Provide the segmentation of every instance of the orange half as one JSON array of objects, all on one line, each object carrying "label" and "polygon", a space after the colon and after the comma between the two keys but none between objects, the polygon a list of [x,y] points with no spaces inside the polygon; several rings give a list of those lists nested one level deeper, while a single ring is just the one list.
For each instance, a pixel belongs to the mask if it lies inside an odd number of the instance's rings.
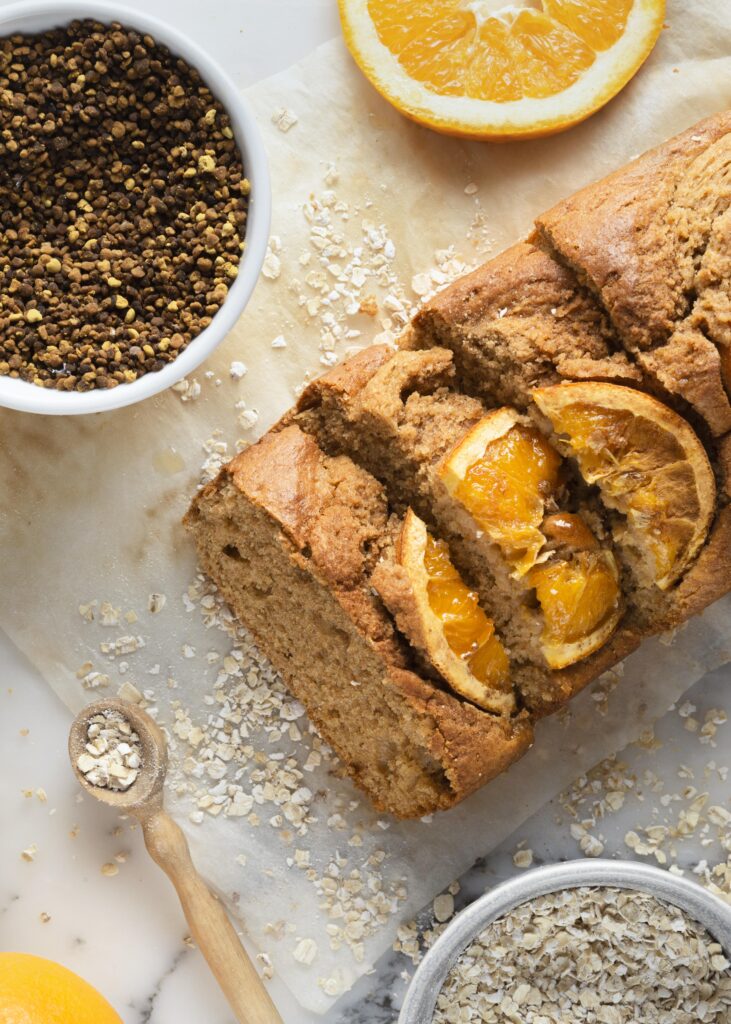
[{"label": "orange half", "polygon": [[345,41],[358,64],[377,90],[406,116],[443,132],[482,139],[506,139],[547,135],[576,124],[604,105],[631,79],[651,51],[662,28],[666,0],[422,0],[338,0]]}]

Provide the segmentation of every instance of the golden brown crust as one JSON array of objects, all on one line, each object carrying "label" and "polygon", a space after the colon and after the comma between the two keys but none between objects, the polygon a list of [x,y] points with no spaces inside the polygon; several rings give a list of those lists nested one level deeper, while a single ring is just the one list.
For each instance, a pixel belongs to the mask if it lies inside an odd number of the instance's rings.
[{"label": "golden brown crust", "polygon": [[589,185],[540,216],[536,222],[543,236],[600,296],[621,334],[627,336],[634,348],[643,350],[665,341],[687,311],[687,300],[683,292],[683,267],[678,260],[677,234],[667,219],[682,177],[711,146],[731,131],[731,111],[726,111],[704,120],[599,181]]},{"label": "golden brown crust", "polygon": [[437,723],[438,728],[433,740],[432,753],[444,764],[452,789],[465,797],[504,771],[531,747],[533,740],[532,724],[528,715],[523,713],[513,719],[488,715],[470,704],[455,700],[448,694],[430,685],[412,673],[394,672],[392,677],[415,709]]},{"label": "golden brown crust", "polygon": [[307,409],[321,401],[323,391],[328,390],[338,395],[349,396],[361,390],[380,368],[392,358],[394,350],[386,345],[371,345],[335,367],[308,385],[298,400],[296,408],[299,412]]},{"label": "golden brown crust", "polygon": [[564,379],[602,379],[631,384],[641,383],[642,375],[623,352],[615,352],[609,343],[611,332],[608,321],[591,295],[580,285],[574,274],[529,240],[517,244],[441,292],[418,312],[400,344],[405,348],[444,346],[453,349],[460,385],[494,403],[516,404],[524,409],[528,404],[531,386],[556,383]]},{"label": "golden brown crust", "polygon": [[673,594],[673,600],[666,629],[677,626],[692,616],[699,614],[707,607],[731,590],[731,507],[727,506],[719,512],[707,542],[692,568],[680,583]]},{"label": "golden brown crust", "polygon": [[541,238],[597,295],[628,352],[633,353],[653,386],[702,416],[717,437],[731,429],[731,406],[723,380],[721,359],[731,343],[728,314],[730,306],[728,209],[731,202],[731,112],[725,111],[706,120],[562,202],[536,220]]}]

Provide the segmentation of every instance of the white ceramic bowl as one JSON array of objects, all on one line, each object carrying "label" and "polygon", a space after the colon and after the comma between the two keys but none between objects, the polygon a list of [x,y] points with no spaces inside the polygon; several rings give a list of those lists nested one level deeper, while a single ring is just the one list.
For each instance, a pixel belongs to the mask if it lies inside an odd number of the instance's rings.
[{"label": "white ceramic bowl", "polygon": [[471,904],[452,921],[427,954],[416,972],[406,996],[399,1018],[399,1024],[428,1024],[432,1021],[437,997],[449,972],[462,952],[487,926],[519,905],[540,896],[566,888],[591,887],[610,887],[634,890],[655,896],[659,900],[678,907],[703,926],[723,947],[727,956],[731,955],[731,908],[699,885],[662,869],[636,862],[597,859],[573,861],[537,868],[501,884]]},{"label": "white ceramic bowl", "polygon": [[245,172],[252,185],[246,231],[246,249],[237,275],[224,303],[210,325],[197,336],[176,359],[157,372],[147,373],[136,381],[105,390],[100,389],[87,392],[65,392],[43,388],[25,381],[0,376],[0,406],[28,412],[57,415],[81,414],[105,411],[130,405],[166,389],[199,366],[223,340],[244,309],[257,282],[266,251],[270,227],[271,197],[267,159],[262,139],[253,115],[238,89],[214,61],[191,40],[163,22],[119,4],[81,0],[74,2],[63,0],[24,0],[0,10],[0,38],[17,32],[37,33],[67,24],[74,19],[93,18],[105,23],[116,21],[152,36],[196,69],[229,114],[236,140],[242,155]]}]

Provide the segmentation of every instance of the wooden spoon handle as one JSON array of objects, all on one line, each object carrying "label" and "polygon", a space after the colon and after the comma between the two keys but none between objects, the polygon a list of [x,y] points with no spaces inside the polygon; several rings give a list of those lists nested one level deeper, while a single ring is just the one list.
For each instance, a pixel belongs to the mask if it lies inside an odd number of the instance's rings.
[{"label": "wooden spoon handle", "polygon": [[142,821],[145,842],[150,855],[169,877],[177,892],[193,937],[201,950],[235,1014],[239,1024],[283,1024],[282,1020],[251,961],[247,955],[221,903],[210,891],[198,874],[193,864],[186,839],[182,831],[166,812],[160,810]]}]

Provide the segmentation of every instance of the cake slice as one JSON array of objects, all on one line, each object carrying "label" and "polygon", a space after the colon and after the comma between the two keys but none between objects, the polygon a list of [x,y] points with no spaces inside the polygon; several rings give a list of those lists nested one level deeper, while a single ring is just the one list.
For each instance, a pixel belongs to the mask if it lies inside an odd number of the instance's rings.
[{"label": "cake slice", "polygon": [[392,520],[382,487],[347,457],[325,455],[313,439],[293,424],[262,439],[234,459],[196,496],[184,521],[196,540],[200,563],[306,709],[313,723],[339,756],[346,771],[378,808],[403,818],[420,816],[456,803],[521,756],[532,742],[532,729],[526,713],[495,715],[451,694],[435,670],[430,678],[418,670],[411,647],[401,636],[373,588],[370,577],[377,564],[387,559],[398,523]]},{"label": "cake slice", "polygon": [[452,350],[459,386],[493,405],[512,405],[524,410],[529,405],[531,388],[571,380],[591,379],[638,385],[642,382],[642,372],[631,362],[614,337],[611,325],[594,298],[571,271],[534,244],[522,241],[439,293],[419,311],[399,342],[400,347],[426,349],[437,346]]},{"label": "cake slice", "polygon": [[729,354],[731,343],[728,316],[731,280],[727,274],[730,242],[728,212],[731,201],[731,112],[726,111],[703,121],[598,182],[586,187],[536,219],[542,241],[598,297],[623,345],[657,386],[673,397],[680,410],[691,409],[718,437],[731,429]]}]

